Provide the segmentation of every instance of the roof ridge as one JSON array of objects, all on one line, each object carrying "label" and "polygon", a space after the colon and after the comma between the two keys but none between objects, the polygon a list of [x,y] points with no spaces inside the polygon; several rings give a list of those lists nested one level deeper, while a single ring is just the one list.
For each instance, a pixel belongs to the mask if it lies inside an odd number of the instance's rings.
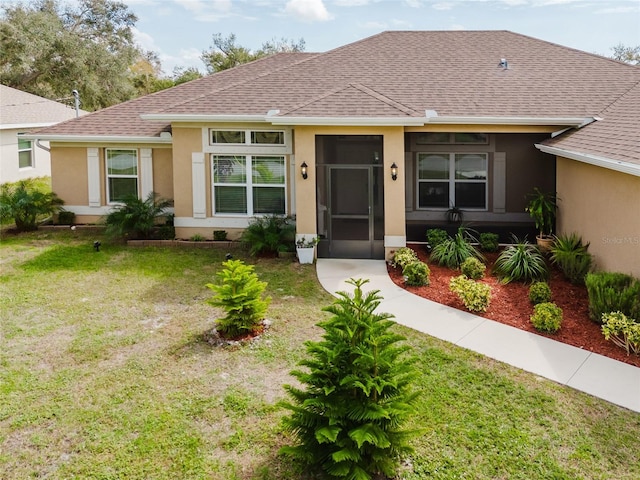
[{"label": "roof ridge", "polygon": [[351,84],[347,84],[345,85],[341,85],[317,95],[309,98],[303,102],[296,104],[284,111],[279,112],[277,116],[283,116],[304,107],[323,99],[345,90],[351,87]]},{"label": "roof ridge", "polygon": [[612,108],[635,89],[638,88],[640,89],[640,75],[638,81],[610,103],[602,109],[599,113],[600,114],[606,117],[605,113]]},{"label": "roof ridge", "polygon": [[217,72],[202,78],[208,79],[232,70],[249,65],[254,65],[258,62],[266,61],[275,57],[275,56],[296,54],[294,55],[305,56],[299,60],[251,77],[230,84],[220,88],[209,90],[199,95],[171,104],[167,105],[161,109],[154,112],[161,112],[205,97],[218,92],[222,92],[257,79],[270,75],[274,73],[317,57],[321,53],[313,52],[281,52],[275,54],[259,58],[250,62],[238,65],[232,68]]},{"label": "roof ridge", "polygon": [[386,104],[403,112],[411,116],[415,114],[421,113],[412,108],[399,102],[398,102],[387,96],[382,94],[371,88],[359,83],[350,84],[350,85],[368,95],[381,101]]}]

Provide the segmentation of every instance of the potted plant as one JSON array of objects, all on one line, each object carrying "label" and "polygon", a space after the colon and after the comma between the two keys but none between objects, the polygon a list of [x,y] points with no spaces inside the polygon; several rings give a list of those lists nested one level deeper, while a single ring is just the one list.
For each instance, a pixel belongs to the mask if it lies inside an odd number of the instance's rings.
[{"label": "potted plant", "polygon": [[453,204],[446,212],[447,219],[448,223],[461,223],[463,218],[463,214],[462,210],[454,205]]},{"label": "potted plant", "polygon": [[532,193],[528,195],[529,199],[529,203],[525,209],[534,221],[539,234],[536,238],[538,246],[544,251],[548,251],[553,243],[553,239],[552,232],[555,225],[556,214],[558,208],[557,203],[559,199],[555,193],[547,193],[543,192],[536,187]]},{"label": "potted plant", "polygon": [[309,239],[303,236],[296,240],[296,248],[298,259],[301,264],[312,264],[314,259],[314,255],[315,247],[319,241],[318,237],[314,236]]}]

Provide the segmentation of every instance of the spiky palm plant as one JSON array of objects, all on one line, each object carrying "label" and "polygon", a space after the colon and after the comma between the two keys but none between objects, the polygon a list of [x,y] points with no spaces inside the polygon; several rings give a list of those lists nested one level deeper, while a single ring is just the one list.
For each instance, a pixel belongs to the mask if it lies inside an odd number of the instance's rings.
[{"label": "spiky palm plant", "polygon": [[494,265],[494,271],[501,279],[502,283],[508,283],[514,281],[532,282],[538,280],[543,280],[547,278],[548,274],[548,268],[544,257],[537,246],[513,236],[514,243],[506,247],[499,255]]},{"label": "spiky palm plant", "polygon": [[484,256],[471,244],[476,241],[470,230],[464,227],[460,227],[454,237],[449,237],[437,244],[433,249],[430,256],[431,260],[439,265],[454,269],[458,269],[465,260],[470,257],[476,258],[484,262]]},{"label": "spiky palm plant", "polygon": [[107,227],[106,234],[113,236],[127,237],[133,239],[144,239],[149,238],[155,226],[159,223],[158,219],[168,216],[167,209],[172,205],[170,200],[158,198],[154,192],[150,192],[146,199],[143,200],[134,195],[129,196],[125,198],[123,204],[116,207],[106,216],[105,223]]},{"label": "spiky palm plant", "polygon": [[12,183],[8,183],[0,185],[0,220],[3,222],[12,219],[15,223],[17,231],[29,231],[37,229],[37,223],[39,218],[47,215],[51,215],[61,210],[61,206],[65,203],[54,193],[40,190],[33,179],[27,179]]}]

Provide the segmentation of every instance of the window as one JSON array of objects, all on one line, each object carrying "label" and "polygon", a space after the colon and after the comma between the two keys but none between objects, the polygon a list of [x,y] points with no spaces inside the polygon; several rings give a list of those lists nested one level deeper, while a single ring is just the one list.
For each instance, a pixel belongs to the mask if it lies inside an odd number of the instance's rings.
[{"label": "window", "polygon": [[448,208],[452,206],[469,209],[487,209],[487,195],[488,159],[486,153],[418,153],[418,208]]},{"label": "window", "polygon": [[28,168],[34,166],[33,161],[33,148],[31,140],[25,140],[18,137],[18,168]]},{"label": "window", "polygon": [[438,132],[424,132],[417,134],[416,143],[419,144],[483,144],[485,145],[489,143],[489,138],[488,134],[482,133],[460,133]]},{"label": "window", "polygon": [[251,216],[258,214],[285,214],[285,156],[249,155],[212,155],[212,164],[214,195],[214,212],[220,214],[238,214]]},{"label": "window", "polygon": [[285,131],[239,130],[212,130],[210,132],[210,145],[251,145],[274,146],[285,146]]},{"label": "window", "polygon": [[108,203],[114,203],[123,202],[127,197],[133,195],[138,196],[138,167],[137,150],[111,149],[106,149],[106,156],[107,180]]}]

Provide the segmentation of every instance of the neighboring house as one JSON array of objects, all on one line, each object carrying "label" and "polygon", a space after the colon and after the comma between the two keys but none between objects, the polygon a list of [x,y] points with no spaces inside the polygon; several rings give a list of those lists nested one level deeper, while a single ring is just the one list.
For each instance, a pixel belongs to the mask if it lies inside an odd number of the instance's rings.
[{"label": "neighboring house", "polygon": [[51,172],[50,157],[47,143],[38,144],[32,139],[25,139],[22,135],[37,129],[75,118],[75,110],[63,104],[6,86],[0,84],[0,183],[12,182],[27,178],[50,176]]},{"label": "neighboring house", "polygon": [[[52,141],[52,186],[82,222],[96,221],[130,192],[144,197],[152,191],[173,200],[177,237],[188,238],[196,232],[210,239],[214,230],[227,230],[232,237],[242,231],[256,214],[296,214],[298,236],[320,235],[319,257],[383,258],[408,241],[424,240],[426,228],[446,225],[446,211],[453,205],[463,210],[465,222],[478,229],[531,230],[524,196],[536,187],[561,194],[559,231],[575,230],[591,243],[599,265],[640,275],[640,249],[595,247],[606,238],[636,239],[640,233],[637,209],[640,180],[635,170],[616,172],[607,161],[592,166],[564,151],[591,153],[592,142],[608,141],[621,150],[624,137],[630,142],[631,159],[608,155],[616,163],[638,165],[638,95],[631,95],[640,81],[640,68],[506,31],[385,32],[325,53],[292,53],[275,55],[42,130],[32,137]],[[598,139],[598,132],[627,106],[632,128]],[[617,230],[597,226],[604,221],[615,223]],[[617,184],[630,191],[631,201]],[[607,188],[596,185],[601,176]]]}]

